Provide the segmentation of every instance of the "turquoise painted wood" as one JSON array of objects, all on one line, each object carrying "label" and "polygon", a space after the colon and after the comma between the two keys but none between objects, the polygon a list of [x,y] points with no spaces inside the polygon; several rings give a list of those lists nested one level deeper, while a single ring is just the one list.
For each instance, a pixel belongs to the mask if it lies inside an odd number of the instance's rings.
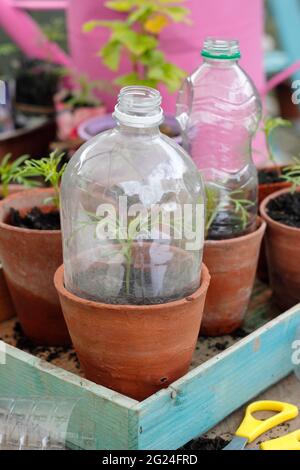
[{"label": "turquoise painted wood", "polygon": [[296,332],[300,325],[300,304],[259,329],[227,350],[193,370],[167,388],[140,403],[63,370],[10,346],[6,346],[6,364],[0,365],[0,397],[37,397],[42,396],[80,398],[79,403],[76,407],[69,425],[70,443],[78,447],[110,450],[119,449],[176,449],[198,435],[205,432],[214,426],[228,415],[267,388],[289,374],[293,368],[291,361],[292,347]]},{"label": "turquoise painted wood", "polygon": [[[279,37],[280,45],[287,56],[289,66],[300,58],[299,50],[300,18],[300,6],[298,0],[268,0],[268,4],[274,20]],[[300,79],[300,71],[294,74],[294,79]]]},{"label": "turquoise painted wood", "polygon": [[273,320],[221,354],[194,370],[175,383],[167,390],[159,392],[158,396],[151,397],[139,405],[139,425],[143,428],[143,433],[139,435],[139,447],[145,449],[175,449],[187,442],[192,438],[209,430],[235,410],[257,395],[289,374],[293,369],[291,358],[292,354],[292,344],[295,339],[297,330],[300,324],[300,304],[286,313]]}]

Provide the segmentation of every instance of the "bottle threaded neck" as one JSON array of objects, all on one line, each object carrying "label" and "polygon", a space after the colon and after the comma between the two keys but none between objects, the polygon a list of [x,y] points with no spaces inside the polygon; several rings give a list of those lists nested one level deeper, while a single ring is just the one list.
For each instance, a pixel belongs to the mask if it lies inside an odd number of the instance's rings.
[{"label": "bottle threaded neck", "polygon": [[118,101],[113,115],[119,122],[128,126],[139,127],[150,127],[161,124],[163,120],[163,114],[161,106],[162,98],[158,90],[144,86],[128,86],[121,89],[118,97]]},{"label": "bottle threaded neck", "polygon": [[209,37],[205,39],[203,47],[201,54],[204,57],[215,59],[224,60],[236,60],[241,57],[239,44],[239,40],[228,40]]}]

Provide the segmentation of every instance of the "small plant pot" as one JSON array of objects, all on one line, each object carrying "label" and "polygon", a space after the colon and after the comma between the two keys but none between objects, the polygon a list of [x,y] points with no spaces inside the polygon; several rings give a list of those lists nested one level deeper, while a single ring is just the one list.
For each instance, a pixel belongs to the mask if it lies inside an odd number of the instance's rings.
[{"label": "small plant pot", "polygon": [[[262,184],[259,184],[259,205],[267,197],[277,191],[290,187],[292,184],[286,181],[279,182],[275,182]],[[261,247],[261,251],[259,259],[258,264],[257,276],[262,282],[269,283],[269,278],[265,248],[265,243],[262,243]],[[267,167],[261,170],[268,170],[275,171],[279,169],[280,171],[285,167],[283,166],[278,167],[272,166],[274,167]]]},{"label": "small plant pot", "polygon": [[[11,298],[7,285],[4,274],[2,266],[0,262],[0,322],[8,320],[16,315]],[[26,189],[24,186],[19,185],[15,184],[11,184],[9,187],[9,195],[15,194]],[[2,188],[0,185],[0,196],[2,193]]]},{"label": "small plant pot", "polygon": [[[259,204],[267,197],[275,192],[276,192],[283,189],[289,188],[292,184],[287,181],[278,181],[280,182],[275,182],[259,184]],[[276,166],[266,167],[259,170],[261,171],[281,171],[288,165],[283,165],[285,166]]]},{"label": "small plant pot", "polygon": [[77,129],[80,124],[85,121],[105,114],[106,110],[105,105],[93,106],[85,106],[75,107],[63,101],[64,95],[59,93],[54,98],[55,102],[56,118],[57,132],[59,139],[63,141],[68,140],[77,136]]},{"label": "small plant pot", "polygon": [[209,240],[205,242],[204,251],[204,261],[208,268],[211,275],[211,281],[207,296],[202,323],[201,334],[208,336],[218,336],[232,333],[234,331],[242,325],[253,287],[261,243],[265,232],[266,226],[265,222],[258,218],[258,226],[256,230],[250,234],[232,239],[213,241]]},{"label": "small plant pot", "polygon": [[68,344],[70,340],[61,310],[59,300],[53,284],[53,276],[57,268],[62,263],[62,243],[60,230],[33,230],[13,226],[8,223],[10,208],[14,208],[24,214],[34,207],[39,207],[43,210],[50,210],[44,204],[45,200],[53,195],[53,191],[49,189],[35,189],[9,196],[0,203],[0,256],[3,266],[4,273],[17,315],[25,334],[35,343],[47,345],[61,345]]},{"label": "small plant pot", "polygon": [[61,300],[62,307],[72,340],[79,358],[82,367],[88,379],[138,400],[142,400],[161,389],[166,387],[187,372],[193,355],[201,322],[204,304],[210,278],[207,268],[203,264],[201,276],[201,286],[189,297],[173,302],[155,305],[117,305],[105,304],[86,300],[75,295],[66,290],[64,286],[64,269],[62,265],[55,274],[55,285]]},{"label": "small plant pot", "polygon": [[267,206],[272,199],[276,199],[280,195],[288,193],[290,189],[285,189],[274,193],[267,197],[260,205],[260,211],[262,218],[267,222],[266,241],[266,248],[271,287],[272,287],[274,299],[280,310],[284,311],[290,308],[300,302],[300,229],[288,226],[274,220],[267,214]]}]

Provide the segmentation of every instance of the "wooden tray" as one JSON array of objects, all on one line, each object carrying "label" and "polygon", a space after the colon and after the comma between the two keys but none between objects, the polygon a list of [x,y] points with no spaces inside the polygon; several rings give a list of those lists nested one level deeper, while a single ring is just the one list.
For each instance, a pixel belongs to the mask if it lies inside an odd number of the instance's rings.
[{"label": "wooden tray", "polygon": [[199,338],[190,372],[167,388],[140,402],[134,400],[84,379],[76,355],[72,349],[54,348],[35,348],[26,341],[20,332],[15,319],[0,324],[0,337],[4,342],[0,343],[0,397],[38,397],[42,396],[80,398],[69,424],[69,445],[87,449],[153,449],[158,450],[177,449],[195,437],[206,432],[235,410],[289,374],[293,370],[292,357],[292,344],[296,337],[296,332],[300,324],[300,304],[279,317],[270,300],[272,292],[259,282],[255,288],[243,328],[234,335],[220,338]]}]

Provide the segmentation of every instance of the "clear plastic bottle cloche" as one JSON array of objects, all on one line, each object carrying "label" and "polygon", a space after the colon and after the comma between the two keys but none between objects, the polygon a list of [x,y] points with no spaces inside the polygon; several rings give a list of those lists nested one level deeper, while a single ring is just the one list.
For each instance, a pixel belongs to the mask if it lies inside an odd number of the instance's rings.
[{"label": "clear plastic bottle cloche", "polygon": [[202,49],[203,64],[186,80],[180,92],[177,104],[177,118],[182,130],[183,144],[202,173],[207,193],[207,220],[206,231],[209,239],[226,239],[240,236],[255,230],[257,214],[257,190],[258,184],[257,171],[252,160],[252,140],[260,122],[262,109],[260,97],[251,79],[239,65],[240,50],[238,41],[213,38],[207,38]]},{"label": "clear plastic bottle cloche", "polygon": [[160,132],[159,127],[163,119],[160,93],[152,88],[136,86],[122,88],[114,114],[117,124],[116,128],[103,132],[83,145],[71,159],[64,174],[61,189],[61,213],[63,237],[63,248],[66,288],[79,297],[109,304],[155,304],[173,301],[189,295],[199,287],[204,235],[204,192],[201,175],[190,157],[180,146]]}]

